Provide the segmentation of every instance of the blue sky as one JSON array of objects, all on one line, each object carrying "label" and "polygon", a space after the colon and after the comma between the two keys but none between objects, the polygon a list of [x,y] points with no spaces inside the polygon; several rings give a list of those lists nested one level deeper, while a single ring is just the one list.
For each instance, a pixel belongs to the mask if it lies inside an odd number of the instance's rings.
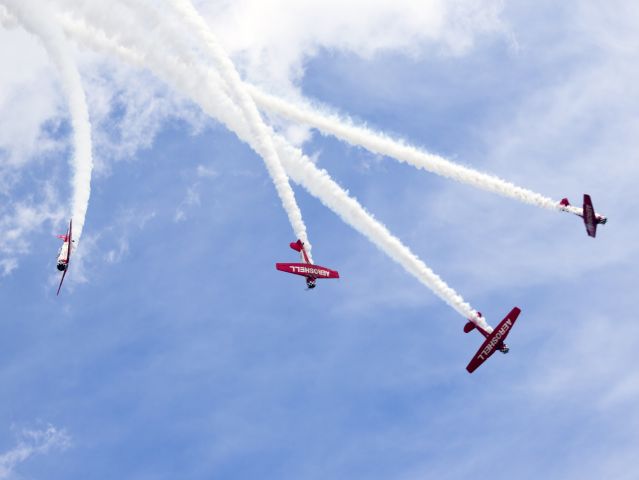
[{"label": "blue sky", "polygon": [[[567,196],[576,203],[586,191],[610,220],[593,241],[578,218],[525,205],[449,181],[315,134],[302,148],[494,324],[516,304],[524,311],[510,339],[511,354],[496,356],[471,376],[463,369],[482,340],[462,332],[464,319],[298,186],[293,187],[308,226],[316,262],[339,270],[342,278],[305,292],[303,280],[274,271],[274,262],[294,260],[291,229],[261,160],[234,135],[151,75],[87,50],[75,50],[89,99],[97,167],[81,249],[60,297],[56,298],[55,255],[68,211],[70,138],[66,107],[54,70],[36,41],[17,28],[0,30],[0,60],[15,67],[0,75],[0,223],[6,233],[0,244],[2,327],[0,334],[0,478],[263,479],[462,479],[488,471],[493,478],[637,478],[639,380],[634,363],[639,340],[634,293],[638,270],[636,208],[638,126],[637,7],[619,0],[600,7],[579,2],[493,3],[474,9],[466,2],[427,4],[435,16],[441,7],[451,16],[432,36],[430,16],[411,22],[409,2],[381,2],[367,14],[329,2],[326,10],[341,17],[349,35],[336,39],[329,20],[301,16],[295,30],[284,13],[271,13],[281,29],[249,30],[263,13],[249,0],[216,11],[217,2],[198,3],[247,77],[276,92],[303,95],[444,156],[558,199]],[[380,36],[376,14],[397,8],[396,33]]]}]

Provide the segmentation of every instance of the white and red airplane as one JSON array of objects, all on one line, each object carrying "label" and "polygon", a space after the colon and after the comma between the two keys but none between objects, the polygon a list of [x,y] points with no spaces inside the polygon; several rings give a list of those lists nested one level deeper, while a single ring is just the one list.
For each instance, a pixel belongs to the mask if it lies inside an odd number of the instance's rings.
[{"label": "white and red airplane", "polygon": [[302,263],[276,263],[276,269],[285,272],[306,277],[306,283],[309,290],[315,288],[317,279],[324,279],[339,278],[339,272],[317,265],[312,264],[308,256],[302,241],[298,239],[296,242],[290,243],[290,248],[300,253]]},{"label": "white and red airplane", "polygon": [[[576,212],[572,212],[579,216],[583,219],[588,235],[596,238],[597,224],[607,224],[607,218],[604,216],[596,213],[593,206],[591,198],[588,194],[584,194],[583,207],[583,212],[580,214]],[[566,207],[565,211],[571,211],[567,208],[571,206],[568,198],[563,198],[560,203],[561,207]]]},{"label": "white and red airplane", "polygon": [[[473,372],[480,366],[494,353],[498,350],[504,354],[509,353],[509,348],[504,342],[507,336],[510,332],[521,311],[518,307],[514,307],[509,313],[497,326],[492,332],[488,332],[470,320],[464,327],[464,332],[469,333],[475,328],[485,337],[485,341],[480,347],[466,368],[469,373]],[[478,312],[480,318],[482,314]]]},{"label": "white and red airplane", "polygon": [[61,287],[65,277],[68,270],[69,262],[73,245],[75,241],[72,238],[72,220],[70,220],[68,231],[65,235],[59,235],[56,237],[64,241],[59,251],[57,261],[57,269],[63,273],[60,282],[56,295],[59,295]]}]

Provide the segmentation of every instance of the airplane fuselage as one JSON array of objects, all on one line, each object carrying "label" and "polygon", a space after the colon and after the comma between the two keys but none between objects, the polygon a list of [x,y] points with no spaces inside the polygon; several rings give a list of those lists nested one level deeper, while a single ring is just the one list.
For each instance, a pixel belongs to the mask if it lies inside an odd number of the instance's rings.
[{"label": "airplane fuselage", "polygon": [[312,266],[305,249],[304,250],[303,243],[300,250],[301,261],[310,267],[298,266],[291,266],[291,270],[294,271],[297,269],[297,273],[308,274],[305,278],[307,287],[309,289],[314,289],[316,286],[316,279],[320,276],[328,277],[330,275],[327,271]]},{"label": "airplane fuselage", "polygon": [[[489,350],[484,353],[487,354],[491,349],[495,348],[504,354],[509,353],[509,348],[501,339],[508,331],[512,325],[512,322],[508,321],[506,326],[504,325],[501,329],[506,331],[498,332],[492,342],[486,348]],[[475,324],[475,328],[486,338],[491,334],[485,330],[481,327]]]},{"label": "airplane fuselage", "polygon": [[312,260],[306,250],[303,241],[299,240],[290,244],[291,248],[299,253],[301,262],[299,263],[276,263],[276,269],[282,271],[305,277],[306,284],[308,289],[314,289],[316,286],[316,281],[320,279],[339,278],[339,273],[333,270],[317,265],[313,264]]},{"label": "airplane fuselage", "polygon": [[69,252],[70,248],[69,243],[66,239],[60,249],[57,260],[57,269],[60,271],[64,271],[68,268]]}]

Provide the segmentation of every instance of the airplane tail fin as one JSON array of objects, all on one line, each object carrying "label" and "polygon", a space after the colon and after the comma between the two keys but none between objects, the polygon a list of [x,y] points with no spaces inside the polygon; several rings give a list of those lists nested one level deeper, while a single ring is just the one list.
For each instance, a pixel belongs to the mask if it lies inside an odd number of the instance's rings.
[{"label": "airplane tail fin", "polygon": [[300,239],[295,242],[291,242],[290,244],[290,248],[298,252],[301,252],[303,248],[303,244]]},{"label": "airplane tail fin", "polygon": [[570,206],[570,202],[569,202],[568,198],[564,198],[560,201],[560,205],[566,207]]}]

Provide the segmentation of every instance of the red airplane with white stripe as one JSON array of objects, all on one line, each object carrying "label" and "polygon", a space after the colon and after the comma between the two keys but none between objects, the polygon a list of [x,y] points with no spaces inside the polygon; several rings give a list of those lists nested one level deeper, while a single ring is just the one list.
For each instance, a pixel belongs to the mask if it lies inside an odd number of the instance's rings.
[{"label": "red airplane with white stripe", "polygon": [[64,235],[59,235],[56,237],[64,241],[59,251],[57,261],[57,269],[63,273],[60,282],[56,295],[59,295],[61,287],[65,277],[68,270],[69,262],[73,245],[75,241],[72,238],[72,221],[71,219],[67,233]]},{"label": "red airplane with white stripe", "polygon": [[304,244],[299,238],[296,242],[290,243],[290,248],[300,253],[302,263],[276,263],[276,269],[284,272],[306,277],[306,283],[309,290],[315,288],[317,279],[334,279],[339,278],[339,272],[317,265],[312,264],[305,249]]},{"label": "red airplane with white stripe", "polygon": [[[579,216],[583,219],[588,235],[592,237],[596,237],[597,225],[607,223],[607,218],[604,216],[596,213],[593,206],[591,198],[588,194],[584,194],[583,206],[583,210],[581,214],[572,212]],[[566,208],[571,206],[568,198],[563,198],[560,203],[561,207],[566,207],[564,211],[571,211]]]},{"label": "red airplane with white stripe", "polygon": [[[480,366],[494,353],[498,350],[504,354],[509,353],[509,347],[505,344],[505,340],[511,330],[521,311],[518,307],[514,307],[509,313],[497,326],[494,330],[490,333],[470,320],[464,327],[464,332],[468,333],[476,329],[485,337],[485,341],[480,347],[466,368],[469,373],[473,372]],[[481,313],[478,314],[481,318]]]}]

